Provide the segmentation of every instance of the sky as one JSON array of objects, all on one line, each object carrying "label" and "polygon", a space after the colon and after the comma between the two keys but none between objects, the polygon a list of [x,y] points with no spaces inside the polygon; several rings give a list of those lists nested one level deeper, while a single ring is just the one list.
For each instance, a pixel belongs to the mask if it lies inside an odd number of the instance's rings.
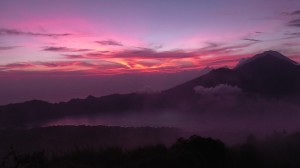
[{"label": "sky", "polygon": [[42,99],[50,101],[60,101],[75,97],[83,97],[90,94],[103,95],[118,92],[129,92],[149,86],[156,90],[165,89],[201,74],[200,70],[206,67],[234,67],[241,58],[248,57],[267,50],[276,50],[297,61],[300,60],[300,0],[188,0],[87,0],[0,0],[0,96],[0,104],[23,101],[30,99]]}]

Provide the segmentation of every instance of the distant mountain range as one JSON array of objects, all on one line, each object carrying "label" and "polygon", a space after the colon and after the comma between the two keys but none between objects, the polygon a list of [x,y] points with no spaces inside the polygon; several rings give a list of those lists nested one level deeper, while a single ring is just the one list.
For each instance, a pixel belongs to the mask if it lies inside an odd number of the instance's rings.
[{"label": "distant mountain range", "polygon": [[250,58],[241,60],[239,64],[234,69],[224,68],[215,69],[197,78],[159,93],[146,94],[142,93],[116,94],[105,96],[98,98],[90,96],[84,99],[73,99],[67,102],[55,103],[53,104],[38,100],[34,100],[22,103],[12,104],[0,106],[0,127],[19,126],[24,126],[32,124],[36,124],[51,119],[74,115],[102,113],[125,113],[129,111],[145,111],[154,109],[158,111],[161,109],[172,108],[176,108],[183,102],[186,104],[192,105],[202,97],[195,92],[195,87],[200,86],[207,88],[212,88],[222,84],[239,88],[243,93],[248,94],[259,95],[263,97],[273,97],[277,98],[293,96],[300,96],[300,67],[297,62],[290,59],[275,51],[267,51]]}]

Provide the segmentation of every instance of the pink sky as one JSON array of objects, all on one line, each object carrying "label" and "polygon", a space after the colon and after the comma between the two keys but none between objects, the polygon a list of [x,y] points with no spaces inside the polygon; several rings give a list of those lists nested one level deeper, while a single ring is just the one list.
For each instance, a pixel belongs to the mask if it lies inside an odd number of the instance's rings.
[{"label": "pink sky", "polygon": [[[38,76],[46,78],[50,75],[60,77],[71,77],[78,76],[82,77],[115,75],[128,74],[139,74],[152,73],[156,74],[173,73],[188,71],[197,71],[206,67],[234,66],[240,58],[251,56],[266,50],[276,50],[298,61],[300,54],[300,0],[230,0],[226,1],[212,0],[208,1],[198,0],[185,1],[181,0],[155,0],[151,1],[145,0],[91,0],[87,1],[77,0],[29,0],[25,1],[19,0],[0,0],[0,76],[2,80],[15,80],[24,79],[29,80],[33,77]],[[81,93],[80,97],[88,93]]]}]

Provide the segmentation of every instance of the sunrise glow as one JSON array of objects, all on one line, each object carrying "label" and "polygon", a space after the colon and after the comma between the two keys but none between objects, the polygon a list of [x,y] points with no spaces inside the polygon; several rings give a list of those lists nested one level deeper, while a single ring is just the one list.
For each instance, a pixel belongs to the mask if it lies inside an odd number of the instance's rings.
[{"label": "sunrise glow", "polygon": [[0,70],[2,74],[14,71],[47,72],[67,72],[71,71],[97,75],[142,72],[174,72],[186,70],[199,69],[207,67],[234,66],[240,58],[268,49],[276,49],[291,57],[299,54],[299,28],[297,20],[300,16],[294,7],[299,6],[299,1],[278,1],[270,4],[266,1],[247,1],[243,2],[237,1],[236,6],[228,5],[224,2],[202,1],[192,1],[193,5],[187,4],[179,1],[170,6],[168,1],[161,2],[159,7],[153,5],[149,2],[143,2],[130,0],[121,2],[125,4],[116,6],[117,1],[93,1],[85,2],[77,0],[67,3],[70,1],[49,1],[43,2],[32,0],[22,4],[15,0],[0,2],[0,51],[1,57]]}]

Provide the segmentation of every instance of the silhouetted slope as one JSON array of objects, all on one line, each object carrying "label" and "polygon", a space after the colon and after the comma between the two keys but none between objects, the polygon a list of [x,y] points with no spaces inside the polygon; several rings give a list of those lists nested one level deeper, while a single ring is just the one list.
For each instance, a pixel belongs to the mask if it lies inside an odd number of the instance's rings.
[{"label": "silhouetted slope", "polygon": [[284,56],[279,53],[273,51],[269,51],[259,55],[255,56],[247,62],[240,66],[234,69],[239,77],[241,81],[239,87],[246,91],[251,92],[258,93],[266,95],[275,96],[281,96],[295,94],[299,94],[300,88],[300,68],[298,64]]},{"label": "silhouetted slope", "polygon": [[59,115],[56,108],[55,109],[55,105],[47,102],[37,100],[33,100],[27,102],[14,104],[10,104],[5,106],[0,106],[0,128],[2,127],[17,126],[26,126],[26,124],[31,123],[39,122],[44,120],[48,118],[52,118]]},{"label": "silhouetted slope", "polygon": [[73,99],[67,102],[55,103],[53,104],[41,101],[35,100],[22,103],[11,104],[4,106],[0,106],[0,128],[15,127],[30,127],[43,125],[44,122],[49,121],[67,116],[81,115],[85,115],[99,113],[103,114],[106,113],[112,114],[116,113],[120,114],[135,111],[139,111],[163,108],[164,104],[164,97],[159,94],[144,94],[133,93],[129,94],[116,94],[105,96],[98,98],[90,96],[85,99]]},{"label": "silhouetted slope", "polygon": [[183,100],[191,100],[191,99],[195,100],[195,97],[199,97],[199,95],[195,94],[195,90],[194,89],[195,87],[200,85],[206,87],[215,87],[216,85],[223,84],[229,84],[234,86],[239,84],[239,80],[234,71],[230,69],[226,68],[220,68],[218,69],[213,70],[207,74],[187,82],[180,85],[174,87],[163,92],[166,96],[168,100],[174,100],[178,101]]}]

